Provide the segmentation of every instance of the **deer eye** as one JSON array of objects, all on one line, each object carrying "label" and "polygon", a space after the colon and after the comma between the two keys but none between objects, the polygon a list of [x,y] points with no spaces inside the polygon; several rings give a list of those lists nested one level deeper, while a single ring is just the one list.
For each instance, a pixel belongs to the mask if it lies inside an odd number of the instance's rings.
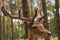
[{"label": "deer eye", "polygon": [[36,27],[32,27],[33,29],[37,31],[38,29],[38,31],[40,30]]},{"label": "deer eye", "polygon": [[32,27],[35,28],[36,30],[36,27]]}]

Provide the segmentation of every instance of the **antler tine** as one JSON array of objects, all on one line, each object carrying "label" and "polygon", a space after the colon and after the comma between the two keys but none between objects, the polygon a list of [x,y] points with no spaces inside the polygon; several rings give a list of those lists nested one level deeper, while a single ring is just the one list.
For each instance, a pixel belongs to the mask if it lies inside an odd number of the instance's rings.
[{"label": "antler tine", "polygon": [[[10,14],[5,10],[4,6],[2,6],[1,10],[5,16],[7,16],[14,19],[19,19],[27,21],[28,21],[32,20],[24,17],[19,17],[20,15],[19,13],[19,16],[14,16]],[[20,10],[19,11],[20,13]]]},{"label": "antler tine", "polygon": [[[2,6],[1,10],[4,13],[5,16],[7,16],[7,14],[5,13],[5,11],[3,10],[4,9],[4,6]],[[3,11],[4,11],[4,12]]]},{"label": "antler tine", "polygon": [[3,5],[1,9],[1,10],[5,16],[9,16],[10,18],[19,19],[19,17],[13,16],[8,13],[5,9]]},{"label": "antler tine", "polygon": [[19,19],[21,17],[21,13],[20,15],[21,10],[18,11],[19,15]]},{"label": "antler tine", "polygon": [[44,15],[40,18],[38,19],[40,20],[46,17],[47,15],[47,13],[44,14],[46,15]]},{"label": "antler tine", "polygon": [[37,10],[35,10],[35,14],[31,21],[30,26],[31,28],[34,22],[34,20],[37,15]]},{"label": "antler tine", "polygon": [[37,8],[35,11],[35,14],[33,18],[32,19],[33,24],[32,22],[33,25],[34,21],[34,20],[37,15]]},{"label": "antler tine", "polygon": [[35,11],[35,16],[34,14],[33,21],[37,15],[37,8]]}]

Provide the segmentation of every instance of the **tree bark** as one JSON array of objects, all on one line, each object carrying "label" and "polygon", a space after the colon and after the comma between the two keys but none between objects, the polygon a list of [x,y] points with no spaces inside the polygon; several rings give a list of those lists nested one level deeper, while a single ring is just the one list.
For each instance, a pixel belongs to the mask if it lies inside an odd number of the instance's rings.
[{"label": "tree bark", "polygon": [[3,40],[6,40],[5,33],[5,16],[3,14]]},{"label": "tree bark", "polygon": [[[12,38],[11,36],[12,39],[10,40],[14,40],[14,28],[13,23],[13,19],[11,17],[11,22],[12,34]],[[12,3],[12,0],[10,0],[10,10],[13,16],[14,11],[13,13]]]},{"label": "tree bark", "polygon": [[[5,33],[5,16],[3,14],[2,19],[2,30],[3,34],[2,32],[3,36],[3,39],[1,40],[6,40]],[[6,1],[7,0],[2,0],[4,6],[6,9],[6,3],[5,5]]]},{"label": "tree bark", "polygon": [[[2,40],[2,19],[1,18],[2,18],[1,14],[2,16],[1,12],[0,10],[0,35],[0,40]],[[0,5],[3,3],[1,3],[0,1]],[[1,5],[0,8],[1,11]]]},{"label": "tree bark", "polygon": [[[22,0],[22,4],[23,12],[23,16],[29,18],[30,14],[29,16],[29,10],[28,1],[26,0]],[[30,30],[25,27],[26,38],[28,38],[28,33],[31,34],[27,31]],[[25,25],[26,26],[27,26],[26,22]]]},{"label": "tree bark", "polygon": [[[29,18],[30,16],[30,11],[28,3],[28,0],[22,0],[22,2],[23,14],[24,17]],[[30,28],[27,28],[25,27],[26,33],[27,34],[29,35],[26,35],[28,39],[29,40],[35,40],[35,39],[32,32]],[[26,22],[25,21],[25,25],[26,27],[27,26]],[[29,1],[30,1],[31,0],[29,0]]]},{"label": "tree bark", "polygon": [[0,13],[0,40],[2,40],[2,29],[1,31],[2,26],[1,15]]},{"label": "tree bark", "polygon": [[59,0],[55,0],[56,6],[56,20],[57,18],[56,23],[57,21],[56,25],[57,23],[57,28],[58,40],[60,40],[60,30],[59,32],[60,28],[60,20],[59,9]]},{"label": "tree bark", "polygon": [[10,37],[10,33],[9,35],[10,31],[11,25],[10,27],[11,23],[10,25],[11,22],[9,16],[7,19],[7,40],[11,40]]},{"label": "tree bark", "polygon": [[[46,0],[42,0],[43,12],[45,14],[47,14],[47,10],[45,9],[47,9],[46,4]],[[49,30],[48,22],[47,15],[44,19],[44,27]],[[50,37],[46,37],[48,38],[45,38],[45,40],[50,40]]]}]

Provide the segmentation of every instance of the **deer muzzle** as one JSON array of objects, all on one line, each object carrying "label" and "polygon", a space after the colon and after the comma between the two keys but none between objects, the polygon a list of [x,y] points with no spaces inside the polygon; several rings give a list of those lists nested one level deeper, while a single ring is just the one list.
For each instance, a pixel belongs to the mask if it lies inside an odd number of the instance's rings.
[{"label": "deer muzzle", "polygon": [[50,36],[51,36],[51,32],[46,33]]}]

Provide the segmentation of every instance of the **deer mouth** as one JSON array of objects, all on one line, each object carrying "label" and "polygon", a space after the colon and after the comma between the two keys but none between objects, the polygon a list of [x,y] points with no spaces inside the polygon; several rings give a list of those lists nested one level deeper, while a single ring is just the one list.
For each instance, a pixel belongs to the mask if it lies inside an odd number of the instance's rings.
[{"label": "deer mouth", "polygon": [[51,35],[51,33],[42,33],[42,35],[40,36],[46,37],[50,37]]},{"label": "deer mouth", "polygon": [[45,32],[41,31],[43,36],[47,37],[50,36],[51,36],[51,32]]}]

